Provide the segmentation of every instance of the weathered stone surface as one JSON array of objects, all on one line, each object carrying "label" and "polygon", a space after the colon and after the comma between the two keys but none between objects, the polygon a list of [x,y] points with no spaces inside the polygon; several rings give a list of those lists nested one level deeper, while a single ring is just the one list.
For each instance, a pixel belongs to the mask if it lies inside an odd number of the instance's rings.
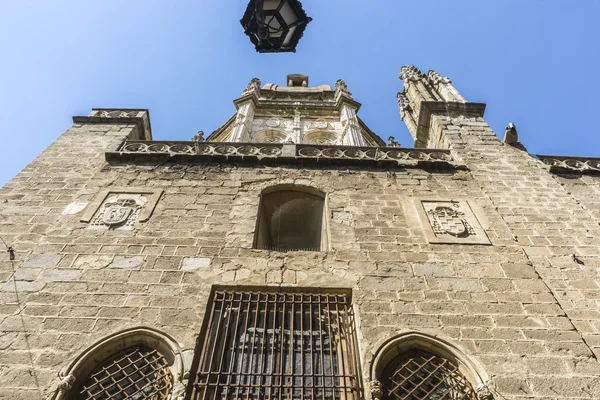
[{"label": "weathered stone surface", "polygon": [[[364,356],[363,375],[368,378],[371,356],[380,344],[401,332],[411,330],[437,336],[457,346],[487,373],[499,399],[598,399],[600,340],[600,242],[600,177],[551,174],[527,153],[503,144],[480,117],[457,107],[431,114],[431,145],[449,149],[468,169],[452,171],[388,165],[365,169],[324,165],[308,167],[271,164],[205,163],[105,163],[104,151],[116,149],[125,138],[136,138],[133,127],[94,123],[75,125],[0,191],[0,235],[17,249],[17,261],[0,260],[0,344],[1,356],[0,397],[41,399],[31,377],[34,372],[45,389],[50,387],[60,369],[98,339],[127,327],[145,325],[171,334],[187,354],[193,353],[212,285],[341,288],[351,289],[359,320],[359,345]],[[318,252],[296,251],[287,253],[252,249],[261,191],[280,184],[302,184],[327,193],[328,248]],[[71,204],[90,202],[98,192],[113,187],[165,189],[151,218],[129,231],[109,230],[95,231],[63,210]],[[491,245],[429,244],[418,220],[404,209],[403,199],[420,198],[451,199],[457,196],[468,199]],[[423,92],[408,90],[407,95],[417,113],[414,97]]]}]

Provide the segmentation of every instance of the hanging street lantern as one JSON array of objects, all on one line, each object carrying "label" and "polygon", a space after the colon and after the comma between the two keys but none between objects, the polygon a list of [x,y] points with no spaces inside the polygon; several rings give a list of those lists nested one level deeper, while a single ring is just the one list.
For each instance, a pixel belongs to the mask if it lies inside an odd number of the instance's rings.
[{"label": "hanging street lantern", "polygon": [[307,24],[313,19],[306,15],[299,0],[250,0],[245,13],[243,17],[240,21],[246,33],[255,46],[257,52],[263,53],[272,52],[295,52],[297,44],[302,36]]}]

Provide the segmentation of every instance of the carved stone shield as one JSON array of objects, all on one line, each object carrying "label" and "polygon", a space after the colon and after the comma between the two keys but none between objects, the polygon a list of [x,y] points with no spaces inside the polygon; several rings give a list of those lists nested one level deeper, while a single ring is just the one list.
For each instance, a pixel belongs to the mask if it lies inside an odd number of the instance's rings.
[{"label": "carved stone shield", "polygon": [[104,224],[111,226],[115,225],[119,225],[125,223],[134,210],[136,206],[135,200],[129,199],[119,199],[112,202],[105,204],[105,208],[102,220]]},{"label": "carved stone shield", "polygon": [[434,209],[432,213],[435,220],[440,227],[447,233],[451,235],[456,236],[464,235],[467,231],[467,227],[464,222],[462,213],[449,207],[443,206],[439,206]]}]

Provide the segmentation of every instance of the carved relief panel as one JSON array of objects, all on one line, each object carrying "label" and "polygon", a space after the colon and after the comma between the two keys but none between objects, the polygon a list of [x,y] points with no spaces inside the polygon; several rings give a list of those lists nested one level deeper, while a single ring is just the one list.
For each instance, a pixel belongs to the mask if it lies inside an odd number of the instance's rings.
[{"label": "carved relief panel", "polygon": [[116,188],[109,191],[107,190],[98,194],[94,201],[90,203],[81,219],[81,222],[89,222],[89,229],[95,229],[132,230],[137,222],[146,222],[150,217],[163,191],[161,190],[130,189],[126,188],[118,189]]},{"label": "carved relief panel", "polygon": [[487,236],[468,201],[463,199],[458,200],[414,199],[413,206],[429,243],[452,244],[450,243],[463,244],[490,244],[489,240]]}]

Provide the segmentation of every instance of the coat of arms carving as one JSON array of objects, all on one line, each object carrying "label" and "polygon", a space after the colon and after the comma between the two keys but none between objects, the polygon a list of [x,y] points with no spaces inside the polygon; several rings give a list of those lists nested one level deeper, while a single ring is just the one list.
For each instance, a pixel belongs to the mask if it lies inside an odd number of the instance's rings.
[{"label": "coat of arms carving", "polygon": [[425,235],[429,243],[460,244],[490,244],[489,240],[484,230],[481,226],[469,202],[465,199],[453,200],[433,200],[415,199],[416,210],[423,227]]},{"label": "coat of arms carving", "polygon": [[458,237],[464,237],[475,234],[475,233],[467,220],[458,203],[452,203],[452,206],[439,205],[427,211],[431,221],[433,229],[436,234],[447,234]]},{"label": "coat of arms carving", "polygon": [[140,194],[121,194],[109,197],[102,205],[91,222],[91,227],[96,228],[121,229],[132,229],[138,219],[140,211],[147,201],[146,197]]}]

